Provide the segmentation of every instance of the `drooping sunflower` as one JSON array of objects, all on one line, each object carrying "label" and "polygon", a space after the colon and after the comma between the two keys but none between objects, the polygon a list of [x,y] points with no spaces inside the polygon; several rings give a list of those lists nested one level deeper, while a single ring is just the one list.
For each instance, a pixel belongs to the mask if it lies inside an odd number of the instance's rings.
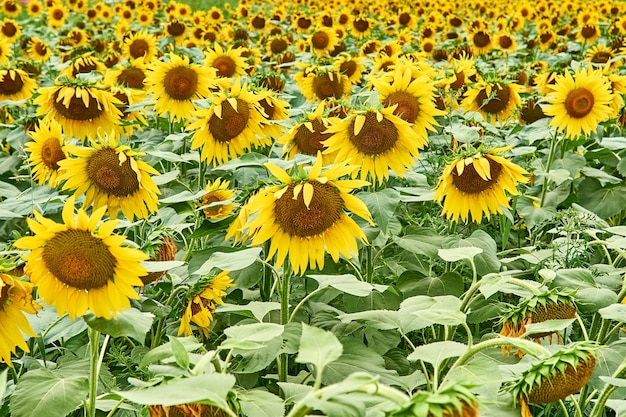
[{"label": "drooping sunflower", "polygon": [[31,251],[22,257],[26,262],[25,270],[31,281],[38,289],[38,294],[46,304],[55,306],[59,316],[67,313],[73,319],[84,314],[89,309],[96,316],[108,319],[115,316],[125,308],[130,308],[130,299],[140,298],[133,287],[142,285],[140,276],[146,275],[147,269],[139,263],[149,257],[137,249],[122,246],[127,236],[112,234],[119,221],[111,220],[99,224],[107,209],[103,206],[89,216],[83,209],[79,209],[76,217],[74,213],[75,200],[72,196],[65,204],[62,213],[63,223],[57,223],[35,211],[35,219],[27,218],[28,224],[34,236],[22,237],[15,242],[15,247]]},{"label": "drooping sunflower", "polygon": [[59,162],[67,157],[63,151],[64,141],[61,125],[53,120],[48,122],[41,121],[36,127],[34,131],[29,132],[29,135],[32,140],[25,144],[24,149],[28,154],[28,159],[29,163],[32,168],[32,177],[39,185],[43,185],[48,181],[51,188],[55,188],[59,182]]},{"label": "drooping sunflower", "polygon": [[263,97],[248,91],[247,86],[242,84],[237,79],[229,91],[221,91],[214,93],[210,96],[211,106],[206,109],[198,109],[194,114],[196,120],[189,124],[187,130],[195,130],[191,145],[192,150],[201,148],[201,159],[210,164],[216,163],[221,164],[231,159],[237,158],[255,147],[271,145],[271,139],[263,135],[262,128],[265,119],[259,102]]},{"label": "drooping sunflower", "polygon": [[487,151],[474,149],[455,158],[451,163],[447,164],[440,178],[434,197],[436,201],[443,202],[442,215],[458,221],[459,217],[463,222],[467,223],[470,215],[473,222],[480,222],[485,215],[489,219],[491,214],[502,213],[503,207],[510,208],[507,192],[511,195],[519,195],[516,186],[518,182],[523,183],[528,182],[527,171],[499,155],[511,148],[510,147],[496,148]]},{"label": "drooping sunflower", "polygon": [[192,63],[187,56],[181,57],[170,52],[170,62],[155,61],[151,71],[146,77],[144,81],[148,88],[148,92],[153,94],[155,112],[160,115],[168,114],[170,119],[185,120],[195,108],[193,100],[205,98],[209,95],[210,89],[214,86],[215,70],[206,66]]},{"label": "drooping sunflower", "polygon": [[117,106],[122,104],[111,93],[92,84],[73,82],[69,80],[59,80],[55,86],[39,88],[40,95],[34,100],[34,104],[39,106],[37,116],[44,116],[43,120],[47,122],[54,120],[61,124],[65,137],[75,137],[80,140],[94,137],[99,133],[107,133],[113,131],[119,122],[121,114]]},{"label": "drooping sunflower", "polygon": [[217,76],[226,78],[237,77],[246,75],[245,69],[247,66],[245,58],[240,55],[239,48],[230,48],[225,50],[217,43],[206,53],[205,60],[205,65],[215,68]]},{"label": "drooping sunflower", "polygon": [[[149,260],[152,261],[163,262],[174,261],[178,249],[174,240],[164,232],[156,238],[156,239],[147,243],[142,249],[144,251],[150,256]],[[164,271],[156,271],[150,272],[146,275],[140,277],[144,285],[147,285],[151,283],[156,282],[169,272],[166,270]]]},{"label": "drooping sunflower", "polygon": [[137,31],[139,32],[132,33],[125,38],[122,48],[122,53],[130,60],[135,60],[142,57],[144,63],[149,63],[156,59],[158,51],[156,37],[146,31]]},{"label": "drooping sunflower", "polygon": [[335,161],[349,161],[360,166],[360,171],[355,169],[352,173],[353,177],[359,176],[363,180],[370,178],[372,182],[376,182],[380,184],[389,177],[389,169],[401,177],[412,167],[419,155],[419,149],[425,144],[424,140],[416,140],[416,136],[409,123],[394,114],[395,106],[379,109],[372,108],[366,111],[356,112],[329,127],[325,132],[333,135],[323,142],[327,149],[322,152],[329,154],[336,153]]},{"label": "drooping sunflower", "polygon": [[5,363],[12,367],[11,360],[11,354],[15,354],[17,347],[28,353],[29,351],[28,345],[24,339],[23,334],[34,337],[36,336],[23,313],[36,314],[41,307],[32,298],[33,284],[22,280],[5,273],[0,273],[0,363]]},{"label": "drooping sunflower", "polygon": [[436,392],[422,391],[418,391],[412,395],[411,399],[405,404],[388,415],[390,417],[407,417],[412,416],[437,417],[478,417],[478,411],[479,401],[475,394],[471,392],[469,388],[462,384],[454,384],[438,390]]},{"label": "drooping sunflower", "polygon": [[219,408],[214,406],[203,404],[183,404],[179,405],[168,406],[158,405],[148,405],[149,417],[226,417],[230,416],[226,412]]},{"label": "drooping sunflower", "polygon": [[435,88],[431,78],[424,76],[413,79],[411,68],[402,67],[391,73],[389,77],[383,77],[371,81],[379,95],[379,100],[385,108],[395,106],[393,114],[408,122],[415,133],[420,149],[427,144],[427,130],[433,131],[438,124],[433,117],[445,114],[435,107]]},{"label": "drooping sunflower", "polygon": [[35,80],[30,77],[26,72],[20,69],[0,69],[0,101],[10,100],[13,101],[19,101],[28,99],[32,96],[37,84]]},{"label": "drooping sunflower", "polygon": [[128,88],[139,89],[143,90],[145,86],[144,81],[147,75],[147,67],[143,58],[138,58],[115,66],[106,72],[104,81],[106,85],[120,85]]},{"label": "drooping sunflower", "polygon": [[230,182],[228,181],[223,181],[219,178],[212,182],[208,183],[204,190],[208,192],[202,197],[198,207],[203,211],[206,218],[212,221],[219,221],[229,216],[233,213],[235,205],[232,200],[235,198],[235,191],[229,188]]},{"label": "drooping sunflower", "polygon": [[190,336],[194,334],[190,323],[194,323],[204,339],[208,339],[213,316],[217,305],[223,305],[223,298],[227,295],[226,290],[234,285],[229,275],[229,271],[223,271],[214,277],[203,277],[189,290],[189,300],[182,317],[178,333],[180,335]]},{"label": "drooping sunflower", "polygon": [[352,89],[352,85],[347,77],[340,72],[327,69],[318,68],[317,70],[306,70],[295,74],[294,78],[301,91],[302,95],[311,101],[322,100],[330,98],[339,99],[349,94]]},{"label": "drooping sunflower", "polygon": [[588,135],[597,128],[598,124],[608,119],[612,113],[611,105],[613,97],[609,80],[602,74],[602,70],[598,70],[588,67],[584,69],[577,68],[573,76],[569,72],[556,76],[554,85],[547,86],[552,90],[545,99],[550,105],[544,109],[544,113],[549,116],[554,116],[549,125],[561,131],[565,129],[565,137],[575,139],[582,133]]},{"label": "drooping sunflower", "polygon": [[358,253],[357,241],[368,242],[364,232],[345,211],[349,211],[373,224],[371,216],[365,204],[350,193],[354,189],[370,183],[360,180],[339,180],[343,176],[358,171],[359,167],[355,165],[348,165],[344,162],[328,168],[322,173],[322,159],[319,152],[316,161],[307,174],[300,167],[294,178],[278,166],[269,163],[265,166],[280,181],[280,185],[274,185],[263,188],[251,197],[241,210],[245,213],[256,214],[247,218],[247,223],[237,230],[229,229],[227,238],[240,234],[244,236],[251,236],[251,244],[255,246],[260,245],[269,240],[271,244],[266,259],[276,256],[275,267],[280,268],[288,254],[290,265],[295,273],[304,274],[308,268],[324,268],[325,251],[331,256],[334,262],[338,262],[341,255],[349,259]]},{"label": "drooping sunflower", "polygon": [[92,147],[86,147],[67,145],[63,150],[69,155],[74,155],[63,160],[58,163],[62,170],[60,179],[66,181],[63,186],[63,190],[74,190],[75,197],[85,194],[83,209],[93,205],[95,210],[106,205],[110,218],[116,218],[120,209],[125,217],[132,222],[135,217],[145,219],[158,210],[158,196],[160,192],[150,175],[158,175],[160,173],[139,158],[145,153],[133,151],[128,145],[120,145],[113,135],[92,139]]},{"label": "drooping sunflower", "polygon": [[261,126],[262,133],[270,138],[275,138],[283,134],[285,129],[283,125],[278,122],[289,120],[289,103],[278,96],[274,91],[261,88],[256,88],[255,93],[261,97],[259,104],[263,110],[264,121]]},{"label": "drooping sunflower", "polygon": [[467,111],[473,111],[478,112],[483,116],[485,120],[494,124],[498,122],[501,124],[510,119],[514,112],[521,104],[521,99],[519,94],[524,88],[516,83],[503,81],[494,82],[480,81],[470,88],[466,93],[461,105]]}]

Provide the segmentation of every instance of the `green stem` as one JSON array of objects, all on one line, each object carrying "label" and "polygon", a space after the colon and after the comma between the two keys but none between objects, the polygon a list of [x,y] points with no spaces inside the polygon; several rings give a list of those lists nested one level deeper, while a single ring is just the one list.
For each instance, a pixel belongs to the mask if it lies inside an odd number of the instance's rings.
[{"label": "green stem", "polygon": [[101,349],[99,345],[101,332],[89,327],[88,332],[90,351],[90,363],[89,386],[89,392],[88,403],[86,409],[86,413],[87,417],[96,417],[96,402],[98,381],[101,367],[104,357],[110,336],[106,334]]},{"label": "green stem", "polygon": [[[593,408],[589,417],[603,417],[605,405],[610,396],[617,388],[615,385],[607,384],[603,389],[600,394]],[[626,370],[626,361],[624,361],[615,372],[612,376],[614,378],[620,378],[622,373]]]},{"label": "green stem", "polygon": [[557,137],[557,133],[555,130],[555,134],[552,139],[551,144],[545,171],[546,175],[543,182],[542,192],[540,202],[540,207],[544,207],[545,198],[547,193],[548,185],[548,179],[547,175],[549,174],[554,158],[556,149],[556,146],[558,142]]},{"label": "green stem", "polygon": [[[290,293],[290,284],[292,273],[289,262],[285,262],[283,268],[283,272],[280,284],[280,300],[281,310],[280,312],[281,324],[284,325],[288,323],[290,319],[289,303]],[[280,382],[286,382],[288,373],[288,353],[283,353],[279,356],[278,377]]]},{"label": "green stem", "polygon": [[[158,320],[156,329],[154,333],[154,336],[151,341],[151,348],[155,348],[159,344],[164,330],[163,325],[165,321],[165,317]],[[180,293],[189,289],[189,287],[185,285],[180,285],[174,289],[170,294],[165,304],[167,306],[171,305],[176,296]]]},{"label": "green stem", "polygon": [[109,412],[106,417],[113,417],[113,416],[119,407],[124,403],[125,399],[121,398],[118,402]]},{"label": "green stem", "polygon": [[366,247],[365,245],[366,261],[366,282],[371,283],[373,282],[374,268],[374,264],[373,260],[374,258],[373,253],[373,249],[372,245],[367,245]]},{"label": "green stem", "polygon": [[296,314],[299,310],[307,301],[327,287],[319,287],[313,291],[303,298],[295,307],[291,313],[290,317],[289,318],[288,323],[292,322],[294,319]]}]

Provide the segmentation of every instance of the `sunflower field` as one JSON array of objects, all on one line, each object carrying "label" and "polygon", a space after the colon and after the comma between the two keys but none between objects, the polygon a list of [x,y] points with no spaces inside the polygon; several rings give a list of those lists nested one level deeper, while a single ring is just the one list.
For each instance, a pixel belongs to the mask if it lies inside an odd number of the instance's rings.
[{"label": "sunflower field", "polygon": [[626,2],[615,0],[440,0],[251,0],[182,3],[174,0],[0,0],[0,417],[626,417]]}]

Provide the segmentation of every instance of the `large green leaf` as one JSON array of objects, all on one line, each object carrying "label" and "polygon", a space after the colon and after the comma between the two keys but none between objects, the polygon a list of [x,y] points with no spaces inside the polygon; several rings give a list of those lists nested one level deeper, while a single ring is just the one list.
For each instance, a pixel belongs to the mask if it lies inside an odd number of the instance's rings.
[{"label": "large green leaf", "polygon": [[451,296],[440,296],[436,297],[420,296],[414,296],[403,301],[399,310],[403,332],[406,333],[424,328],[433,324],[450,325],[458,325],[465,322],[465,314],[460,311],[461,301],[459,298]]},{"label": "large green leaf", "polygon": [[535,226],[539,225],[548,220],[553,219],[556,214],[556,209],[551,206],[547,206],[541,207],[535,206],[536,201],[527,197],[519,197],[516,205],[516,209],[529,229],[533,229]]},{"label": "large green leaf", "polygon": [[420,346],[417,347],[407,358],[408,360],[413,361],[421,360],[432,364],[437,367],[446,359],[454,357],[459,357],[467,351],[468,347],[467,345],[453,341],[439,341]]},{"label": "large green leaf", "polygon": [[280,352],[283,341],[282,336],[284,329],[282,325],[271,323],[254,323],[236,326],[232,326],[224,330],[224,334],[229,338],[220,345],[220,349],[232,349],[232,356],[237,359],[233,361],[231,371],[237,373],[251,373],[259,371],[263,369],[273,362]]},{"label": "large green leaf", "polygon": [[318,374],[322,373],[327,364],[336,360],[343,354],[343,347],[337,338],[333,333],[302,323],[302,332],[299,351],[295,361],[299,363],[310,363],[314,365]]},{"label": "large green leaf", "polygon": [[340,275],[307,275],[317,281],[320,288],[331,287],[348,294],[360,297],[365,297],[370,295],[374,291],[383,292],[389,287],[384,285],[370,284],[366,282],[358,280],[354,275],[348,274],[344,274]]},{"label": "large green leaf", "polygon": [[391,218],[392,218],[400,200],[400,196],[399,192],[391,188],[386,188],[377,192],[359,192],[356,196],[365,202],[377,226],[385,233],[387,232],[387,227]]},{"label": "large green leaf", "polygon": [[74,370],[67,372],[61,368],[52,370],[45,368],[31,370],[22,375],[10,400],[11,416],[16,417],[31,417],[35,416],[58,417],[64,417],[80,406],[89,393],[88,365],[81,372]]},{"label": "large green leaf", "polygon": [[103,333],[113,337],[128,336],[143,344],[147,333],[150,329],[154,319],[154,315],[150,313],[140,311],[134,308],[125,309],[117,315],[117,319],[107,319],[97,317],[91,313],[84,314],[84,319],[88,326]]},{"label": "large green leaf", "polygon": [[[157,362],[170,358],[174,358],[175,354],[171,342],[167,342],[147,352],[142,358],[139,366],[144,367]],[[177,338],[189,353],[202,348],[202,344],[197,341],[193,336]]]},{"label": "large green leaf", "polygon": [[248,417],[272,417],[283,416],[285,413],[285,408],[283,400],[279,397],[266,391],[256,390],[251,390],[238,393],[238,402],[244,415]]},{"label": "large green leaf", "polygon": [[239,250],[235,252],[215,252],[209,256],[208,260],[203,263],[198,270],[193,271],[193,274],[198,275],[205,275],[210,273],[215,268],[216,268],[226,271],[234,271],[243,269],[251,265],[259,259],[259,256],[262,250],[262,247],[253,247],[247,249]]},{"label": "large green leaf", "polygon": [[594,178],[585,178],[578,187],[578,203],[585,208],[591,211],[600,217],[604,219],[611,217],[626,209],[626,186],[621,185],[619,186],[603,188],[598,180]]}]

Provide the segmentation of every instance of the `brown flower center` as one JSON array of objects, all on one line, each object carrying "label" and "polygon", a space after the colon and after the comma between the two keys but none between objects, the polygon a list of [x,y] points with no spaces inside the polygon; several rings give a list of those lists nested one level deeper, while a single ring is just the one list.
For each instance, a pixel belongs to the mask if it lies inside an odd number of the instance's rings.
[{"label": "brown flower center", "polygon": [[132,157],[127,156],[125,161],[121,164],[118,153],[112,148],[104,148],[95,152],[90,158],[87,167],[87,173],[90,180],[100,191],[119,197],[123,197],[135,194],[139,190],[140,186],[138,175],[131,166],[130,159]]},{"label": "brown flower center", "polygon": [[418,118],[420,111],[420,107],[418,99],[413,95],[405,91],[399,91],[391,94],[382,102],[383,106],[390,107],[397,104],[397,106],[393,113],[395,115],[410,123],[414,123]]},{"label": "brown flower center", "polygon": [[606,51],[598,51],[591,58],[591,63],[606,64],[613,56],[610,52]]},{"label": "brown flower center", "polygon": [[237,67],[235,61],[230,57],[226,55],[217,57],[213,62],[212,65],[217,71],[217,75],[221,77],[225,77],[227,78],[231,77],[235,74]]},{"label": "brown flower center", "polygon": [[99,102],[88,90],[83,89],[82,94],[87,94],[89,97],[88,104],[86,107],[82,97],[78,98],[75,94],[70,100],[67,107],[63,104],[63,100],[58,100],[60,90],[54,93],[53,98],[53,105],[57,112],[68,119],[84,121],[98,118],[104,111]]},{"label": "brown flower center", "polygon": [[181,22],[175,21],[176,22],[171,22],[167,25],[166,29],[169,36],[177,37],[183,35],[186,29],[186,28],[185,24]]},{"label": "brown flower center", "polygon": [[491,93],[488,97],[486,88],[484,88],[477,94],[475,102],[484,113],[497,114],[505,110],[509,103],[511,91],[509,85],[493,85]]},{"label": "brown flower center", "polygon": [[312,24],[312,20],[308,18],[304,17],[299,17],[297,21],[297,24],[300,29],[308,29]]},{"label": "brown flower center", "polygon": [[11,38],[16,35],[16,34],[18,30],[16,26],[11,22],[6,21],[2,26],[1,30],[4,35],[9,38]]},{"label": "brown flower center", "polygon": [[295,199],[293,192],[296,184],[290,184],[287,190],[275,203],[274,213],[277,222],[285,232],[293,236],[306,237],[320,235],[341,219],[343,203],[339,190],[330,184],[323,184],[311,179],[307,183],[313,186],[313,194],[308,208],[304,200],[304,191],[301,191]]},{"label": "brown flower center", "polygon": [[221,119],[214,113],[209,120],[209,130],[214,138],[219,142],[225,143],[230,141],[239,135],[247,126],[250,114],[250,112],[248,103],[241,99],[237,99],[237,110],[235,110],[228,100],[223,101],[221,105],[222,108]]},{"label": "brown flower center", "polygon": [[383,154],[391,149],[393,149],[398,139],[398,131],[395,125],[390,120],[383,118],[379,123],[376,112],[369,112],[364,115],[365,121],[359,133],[354,136],[354,120],[351,125],[349,134],[350,140],[360,153],[371,155],[378,155]]},{"label": "brown flower center", "polygon": [[480,48],[484,48],[488,46],[491,41],[489,34],[482,30],[477,32],[473,35],[473,42],[476,47]]},{"label": "brown flower center", "polygon": [[72,75],[75,76],[80,73],[88,73],[97,69],[97,66],[95,62],[91,60],[78,60],[74,65],[72,72]]},{"label": "brown flower center", "polygon": [[349,60],[342,62],[340,65],[339,72],[343,74],[347,77],[349,78],[356,72],[357,68],[357,63],[353,60]]},{"label": "brown flower center", "polygon": [[0,289],[0,312],[4,311],[4,307],[8,300],[11,295],[10,292],[13,287],[5,283]]},{"label": "brown flower center", "polygon": [[320,100],[323,100],[332,97],[338,99],[342,97],[343,93],[344,81],[343,77],[338,74],[333,74],[332,80],[328,73],[323,73],[314,77],[312,86],[315,94]]},{"label": "brown flower center", "polygon": [[115,274],[116,260],[101,238],[92,235],[88,230],[70,229],[58,233],[45,244],[42,257],[47,269],[60,281],[67,286],[83,290],[97,289],[105,286],[111,281]]},{"label": "brown flower center", "polygon": [[13,79],[8,71],[4,71],[4,76],[0,84],[0,95],[10,96],[20,92],[22,89],[24,84],[22,78],[19,73],[13,72]]},{"label": "brown flower center", "polygon": [[149,53],[150,48],[150,44],[144,39],[134,39],[129,46],[129,55],[133,58],[137,58],[142,57]]},{"label": "brown flower center", "polygon": [[574,118],[582,118],[589,114],[593,110],[595,99],[592,92],[585,88],[576,88],[568,93],[564,103],[568,115]]},{"label": "brown flower center", "polygon": [[313,128],[313,133],[304,125],[300,125],[297,130],[293,140],[300,153],[308,155],[316,155],[318,151],[321,151],[325,149],[323,142],[329,138],[331,134],[322,133],[326,130],[326,126],[318,119],[310,121]]},{"label": "brown flower center", "polygon": [[269,120],[273,120],[274,112],[275,114],[276,109],[271,102],[267,98],[263,98],[263,99],[259,101],[259,103],[264,110],[267,116],[268,121]]},{"label": "brown flower center", "polygon": [[327,33],[322,31],[317,31],[319,32],[315,32],[311,39],[311,43],[314,48],[323,50],[323,49],[327,48],[330,42],[330,39]]},{"label": "brown flower center", "polygon": [[140,69],[135,67],[129,67],[122,70],[118,76],[117,81],[119,84],[130,88],[143,89],[144,85],[144,80],[146,76],[144,72]]},{"label": "brown flower center", "polygon": [[503,49],[508,49],[512,47],[513,43],[513,42],[512,38],[507,35],[503,35],[505,36],[500,36],[498,40],[499,46]]},{"label": "brown flower center", "polygon": [[454,28],[458,28],[462,26],[463,22],[463,20],[458,17],[454,16],[456,17],[451,18],[449,22],[450,26]]},{"label": "brown flower center", "polygon": [[176,100],[187,100],[192,98],[196,93],[198,85],[198,74],[194,69],[184,66],[178,66],[169,70],[164,77],[164,88],[166,93],[172,98]]},{"label": "brown flower center", "polygon": [[280,38],[274,38],[270,43],[270,48],[272,53],[274,54],[278,54],[286,50],[288,46],[287,42],[284,39]]},{"label": "brown flower center", "polygon": [[362,33],[366,32],[369,28],[369,24],[368,20],[362,18],[358,18],[353,22],[353,26],[355,30]]},{"label": "brown flower center", "polygon": [[55,9],[52,14],[53,19],[56,20],[61,20],[64,18],[65,14],[63,10],[59,9]]},{"label": "brown flower center", "polygon": [[594,38],[593,37],[597,35],[597,30],[596,26],[592,25],[584,25],[580,32],[581,36],[586,39]]},{"label": "brown flower center", "polygon": [[33,48],[36,53],[41,56],[45,56],[48,52],[48,48],[47,47],[44,43],[40,42],[36,42],[34,48]]},{"label": "brown flower center", "polygon": [[491,188],[493,184],[497,183],[499,177],[502,171],[502,165],[494,161],[487,157],[483,157],[489,162],[491,179],[485,180],[479,175],[474,167],[474,163],[465,166],[462,174],[458,175],[456,167],[452,170],[452,181],[456,188],[460,191],[467,194],[478,194]]},{"label": "brown flower center", "polygon": [[404,12],[399,15],[398,20],[399,23],[404,26],[408,24],[411,20],[411,15],[408,13]]},{"label": "brown flower center", "polygon": [[41,151],[41,158],[45,166],[53,170],[57,170],[59,167],[58,162],[66,158],[66,156],[62,149],[61,145],[59,142],[58,138],[48,138],[42,146]]},{"label": "brown flower center", "polygon": [[262,29],[265,27],[266,21],[262,16],[254,16],[251,22],[252,26],[256,29]]}]

